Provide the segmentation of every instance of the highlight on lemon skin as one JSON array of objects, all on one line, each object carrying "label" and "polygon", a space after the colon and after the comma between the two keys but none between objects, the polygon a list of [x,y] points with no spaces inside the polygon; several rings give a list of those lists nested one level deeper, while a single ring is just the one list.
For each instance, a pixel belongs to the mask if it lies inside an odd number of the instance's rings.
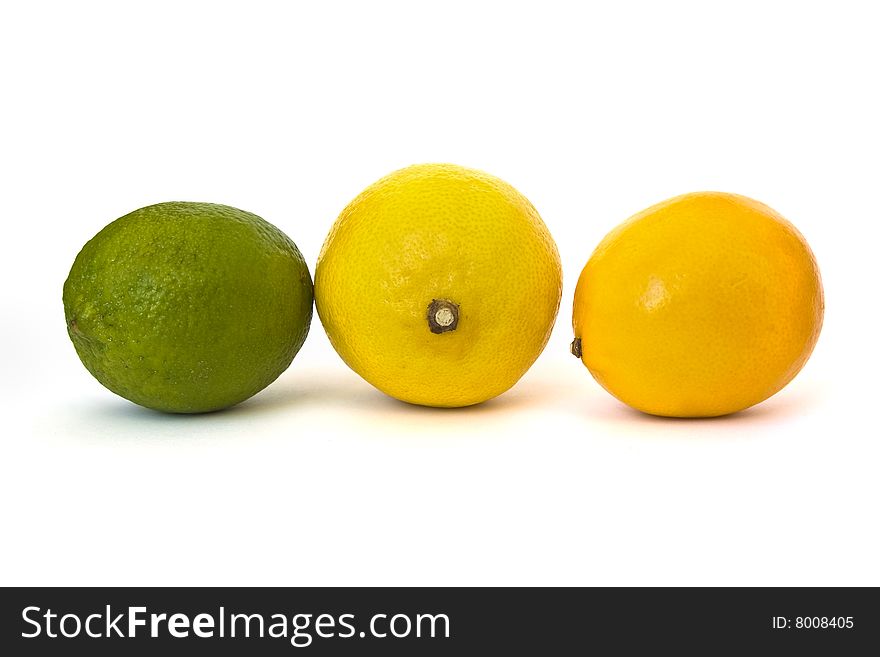
[{"label": "highlight on lemon skin", "polygon": [[638,213],[609,233],[595,250],[580,275],[574,296],[572,352],[608,392],[632,407],[650,414],[677,417],[709,417],[734,413],[764,401],[786,386],[808,361],[821,331],[824,311],[823,289],[816,260],[806,240],[790,222],[762,203],[740,195],[716,192],[698,192],[672,198]]},{"label": "highlight on lemon skin", "polygon": [[415,404],[455,408],[479,403],[503,393],[519,380],[546,346],[561,300],[561,267],[557,248],[541,217],[529,201],[512,186],[484,172],[450,164],[422,164],[401,169],[370,185],[342,211],[327,237],[316,265],[315,290],[317,312],[332,344],[342,359],[368,382],[392,397]]}]

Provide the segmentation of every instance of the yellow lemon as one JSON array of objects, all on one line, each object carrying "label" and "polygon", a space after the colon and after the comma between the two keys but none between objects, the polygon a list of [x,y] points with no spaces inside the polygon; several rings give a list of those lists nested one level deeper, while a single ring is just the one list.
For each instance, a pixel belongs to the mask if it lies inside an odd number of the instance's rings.
[{"label": "yellow lemon", "polygon": [[739,411],[767,399],[791,381],[809,358],[821,329],[824,308],[823,293],[818,267],[808,244],[794,226],[769,207],[740,195],[708,192],[683,195],[655,205],[630,218],[603,239],[581,273],[574,297],[572,349],[603,387],[626,404],[650,414],[680,417],[718,416]]},{"label": "yellow lemon", "polygon": [[513,386],[544,349],[555,320],[561,296],[561,267],[556,245],[539,215],[530,202],[508,183],[483,172],[448,164],[424,164],[398,170],[368,187],[343,210],[324,243],[316,268],[316,308],[333,347],[353,370],[384,393],[409,403],[446,407],[466,406],[488,400]]}]

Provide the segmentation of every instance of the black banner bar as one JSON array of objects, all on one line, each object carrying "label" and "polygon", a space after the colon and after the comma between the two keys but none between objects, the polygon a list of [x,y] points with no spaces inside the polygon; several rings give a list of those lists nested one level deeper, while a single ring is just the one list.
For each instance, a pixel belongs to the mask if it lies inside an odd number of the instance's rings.
[{"label": "black banner bar", "polygon": [[808,654],[853,655],[880,648],[880,598],[875,588],[673,588],[575,589],[524,588],[478,589],[446,588],[180,588],[10,588],[2,590],[0,654],[9,655],[145,655],[353,655],[588,654],[644,654],[645,647],[677,655],[710,655],[739,650],[746,654]]}]

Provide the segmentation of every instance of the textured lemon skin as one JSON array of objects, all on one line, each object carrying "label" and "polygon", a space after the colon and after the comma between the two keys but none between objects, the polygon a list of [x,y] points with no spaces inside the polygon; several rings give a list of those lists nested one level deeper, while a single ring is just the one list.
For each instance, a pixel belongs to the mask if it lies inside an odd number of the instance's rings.
[{"label": "textured lemon skin", "polygon": [[[411,403],[451,408],[476,404],[501,394],[518,381],[545,347],[558,311],[561,295],[561,267],[555,242],[532,204],[511,186],[487,173],[448,164],[424,164],[398,170],[368,187],[343,210],[324,243],[315,272],[316,309],[332,344],[344,361],[367,381],[390,396]],[[432,334],[426,318],[428,306],[437,298],[459,305],[459,323],[454,331]]]},{"label": "textured lemon skin", "polygon": [[179,202],[146,206],[110,223],[85,245],[76,258],[64,286],[63,297],[68,333],[83,364],[104,386],[119,395],[145,407],[174,413],[196,413],[222,409],[247,399],[275,380],[289,365],[308,334],[312,311],[313,288],[308,269],[295,244],[282,232],[256,215],[223,205]]},{"label": "textured lemon skin", "polygon": [[820,334],[824,310],[823,291],[818,267],[809,246],[795,227],[770,208],[744,196],[704,191],[675,197],[636,214],[604,238],[582,271],[575,292],[573,314],[574,335],[581,340],[582,361],[603,388],[628,405],[650,414],[679,417],[708,417],[733,413],[761,402],[783,388],[803,368]]}]

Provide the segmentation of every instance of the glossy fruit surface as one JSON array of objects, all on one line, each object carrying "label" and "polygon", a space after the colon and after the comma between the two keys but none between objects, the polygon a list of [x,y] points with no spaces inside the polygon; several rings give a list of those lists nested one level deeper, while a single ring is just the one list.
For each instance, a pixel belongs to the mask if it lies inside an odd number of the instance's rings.
[{"label": "glossy fruit surface", "polygon": [[603,387],[626,404],[650,414],[683,417],[717,416],[735,412],[763,401],[784,387],[800,370],[810,356],[822,326],[824,307],[822,283],[814,256],[802,235],[776,212],[761,203],[739,195],[705,191],[672,198],[635,215],[605,237],[581,273],[574,296],[572,349]]},{"label": "glossy fruit surface", "polygon": [[333,347],[348,365],[370,383],[391,396],[416,404],[453,407],[480,403],[509,389],[527,370],[545,347],[557,313],[561,294],[561,268],[556,246],[540,216],[528,200],[510,185],[486,173],[450,164],[425,164],[398,170],[367,188],[342,211],[325,242],[316,267],[316,307]]},{"label": "glossy fruit surface", "polygon": [[247,399],[276,379],[288,366],[307,336],[312,312],[312,284],[308,269],[295,244],[281,231],[256,215],[223,205],[179,202],[153,205],[135,211],[109,224],[87,243],[76,258],[64,287],[63,297],[68,333],[84,366],[108,389],[138,404],[167,412],[192,413],[222,409]]}]

